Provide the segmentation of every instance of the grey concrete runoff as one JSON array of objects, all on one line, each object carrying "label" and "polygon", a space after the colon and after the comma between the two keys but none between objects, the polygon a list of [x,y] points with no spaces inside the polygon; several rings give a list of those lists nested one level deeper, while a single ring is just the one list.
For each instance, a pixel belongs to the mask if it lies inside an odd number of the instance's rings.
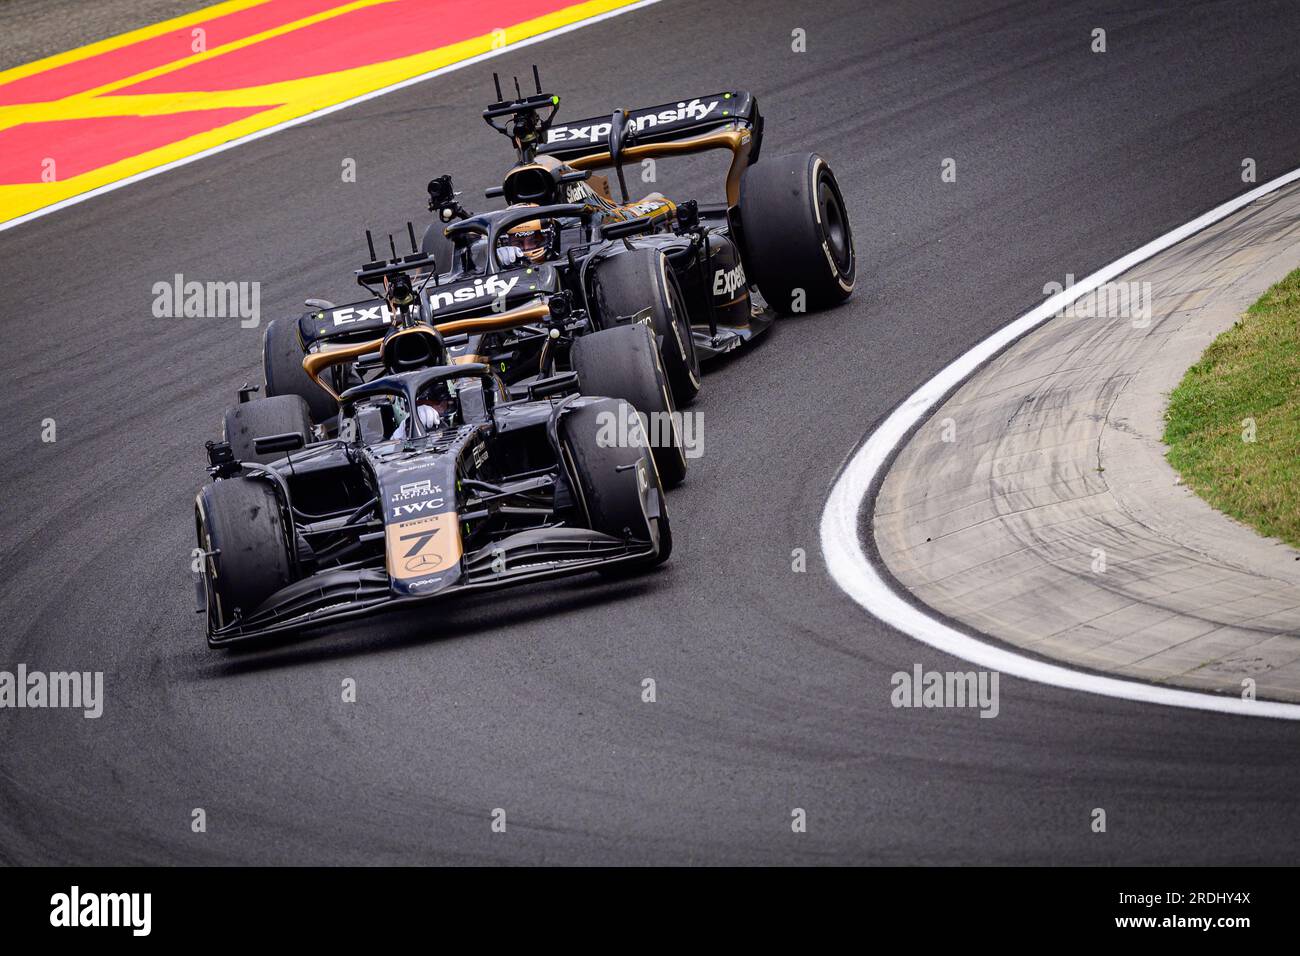
[{"label": "grey concrete runoff", "polygon": [[1300,702],[1300,553],[1217,512],[1183,486],[1166,459],[1161,437],[1168,394],[1213,339],[1230,326],[1265,289],[1300,264],[1300,184],[1261,199],[1116,279],[1130,295],[1127,309],[1119,289],[1047,322],[979,371],[918,430],[895,460],[878,495],[873,523],[880,555],[897,580],[926,605],[1003,642],[1083,668],[1187,688]]}]

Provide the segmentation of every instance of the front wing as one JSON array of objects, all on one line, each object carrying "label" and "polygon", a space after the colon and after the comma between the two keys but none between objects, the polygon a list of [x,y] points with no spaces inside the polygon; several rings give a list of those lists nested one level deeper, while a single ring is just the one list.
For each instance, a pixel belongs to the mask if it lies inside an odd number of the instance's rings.
[{"label": "front wing", "polygon": [[426,602],[468,592],[492,590],[645,561],[656,554],[654,543],[635,539],[625,540],[582,528],[524,530],[464,556],[458,582],[427,594],[396,594],[383,567],[326,569],[289,585],[269,597],[255,612],[223,628],[209,630],[208,645],[214,649],[323,624]]}]

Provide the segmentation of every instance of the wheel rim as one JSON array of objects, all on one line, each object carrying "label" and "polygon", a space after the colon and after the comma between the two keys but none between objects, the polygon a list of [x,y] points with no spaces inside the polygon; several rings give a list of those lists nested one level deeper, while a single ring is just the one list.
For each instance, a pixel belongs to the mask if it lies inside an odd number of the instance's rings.
[{"label": "wheel rim", "polygon": [[824,172],[819,178],[818,187],[818,201],[821,214],[822,231],[832,258],[838,270],[842,274],[848,271],[851,263],[852,249],[852,241],[850,229],[841,198],[834,183]]}]

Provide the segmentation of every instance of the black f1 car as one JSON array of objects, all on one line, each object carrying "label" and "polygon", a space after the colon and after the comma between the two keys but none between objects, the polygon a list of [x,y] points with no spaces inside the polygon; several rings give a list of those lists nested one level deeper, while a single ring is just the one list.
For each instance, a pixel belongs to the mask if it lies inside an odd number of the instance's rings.
[{"label": "black f1 car", "polygon": [[[439,218],[426,230],[420,250],[436,261],[436,277],[423,293],[429,321],[470,333],[454,355],[492,365],[517,395],[566,355],[553,349],[546,323],[497,322],[503,314],[551,314],[550,303],[560,296],[574,336],[644,320],[653,327],[672,396],[662,409],[639,406],[643,412],[671,411],[692,401],[700,387],[699,362],[733,350],[766,330],[777,313],[825,307],[843,301],[853,290],[857,268],[851,230],[836,178],[823,158],[811,153],[779,157],[757,165],[764,123],[752,94],[730,92],[558,126],[553,123],[560,97],[543,93],[534,67],[537,94],[499,100],[482,113],[487,122],[510,138],[517,151],[517,163],[488,195],[505,197],[509,208],[472,215],[460,205],[447,175],[429,182],[430,208]],[[333,399],[304,373],[304,359],[313,353],[372,339],[393,322],[381,297],[345,305],[309,300],[314,309],[298,319],[275,319],[265,332],[264,361],[267,395],[302,394],[318,422],[334,414]],[[630,200],[623,164],[711,150],[731,152],[725,202],[712,206],[673,201],[658,192]],[[334,372],[335,392],[364,377],[371,356]],[[621,195],[615,201],[606,178],[593,172],[613,167]],[[669,485],[678,478],[661,454],[660,466]]]},{"label": "black f1 car", "polygon": [[[419,319],[409,271],[426,263],[419,254],[367,264],[363,278],[383,281],[399,322],[376,346],[382,373],[341,393],[335,437],[319,440],[305,400],[296,394],[253,399],[247,387],[226,415],[224,439],[207,445],[211,477],[196,499],[196,529],[202,556],[200,595],[210,646],[214,647],[409,603],[592,570],[611,572],[660,563],[671,553],[672,538],[662,485],[641,420],[630,403],[600,393],[663,390],[653,334],[644,322],[595,331],[573,343],[573,371],[536,378],[522,397],[512,395],[495,369],[480,361],[450,364],[442,333]],[[356,351],[317,357],[313,375],[356,358]],[[577,391],[582,377],[589,394]]]}]

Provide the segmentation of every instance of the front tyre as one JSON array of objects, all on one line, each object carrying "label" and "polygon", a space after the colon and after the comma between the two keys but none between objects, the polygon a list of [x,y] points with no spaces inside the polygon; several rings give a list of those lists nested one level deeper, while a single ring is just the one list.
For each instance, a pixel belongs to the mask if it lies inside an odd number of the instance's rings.
[{"label": "front tyre", "polygon": [[[656,565],[666,561],[672,551],[672,540],[663,487],[652,455],[644,442],[619,445],[600,440],[602,433],[608,433],[608,421],[634,421],[635,411],[628,403],[614,399],[600,399],[567,409],[562,420],[562,438],[581,508],[591,529],[615,537],[648,540],[655,546],[654,553],[638,565]],[[609,573],[618,573],[622,567],[607,568]]]},{"label": "front tyre", "polygon": [[679,427],[680,421],[662,368],[654,334],[645,324],[639,322],[585,334],[575,339],[570,354],[571,366],[577,372],[580,390],[585,395],[623,399],[646,418],[658,472],[665,487],[675,487],[684,479],[687,469],[687,460]]},{"label": "front tyre", "polygon": [[856,257],[846,208],[835,176],[823,158],[813,152],[775,157],[746,168],[741,176],[739,207],[746,272],[771,307],[784,314],[833,306],[847,299],[855,287]]},{"label": "front tyre", "polygon": [[205,586],[209,633],[247,617],[275,592],[292,582],[293,570],[284,515],[275,491],[268,481],[247,477],[234,477],[209,484],[200,491],[196,501],[196,521],[199,547],[204,551],[203,577]]}]

